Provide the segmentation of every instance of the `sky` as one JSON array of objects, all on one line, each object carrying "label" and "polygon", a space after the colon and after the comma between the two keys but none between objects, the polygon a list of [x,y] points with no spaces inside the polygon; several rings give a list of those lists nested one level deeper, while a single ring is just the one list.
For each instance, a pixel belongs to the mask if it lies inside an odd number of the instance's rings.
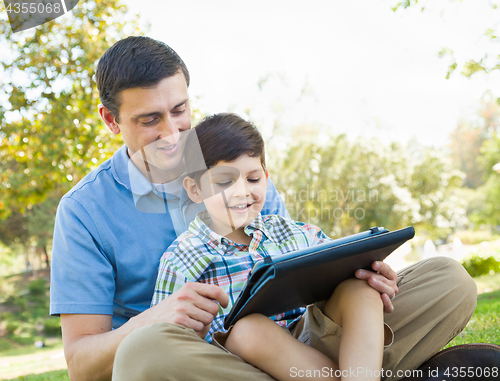
[{"label": "sky", "polygon": [[[407,141],[413,138],[426,145],[444,146],[460,118],[470,118],[477,108],[477,102],[488,88],[499,97],[500,76],[496,74],[474,76],[468,79],[456,73],[449,80],[445,79],[449,60],[437,57],[443,46],[452,48],[460,62],[471,58],[480,58],[488,46],[483,34],[487,26],[499,26],[500,12],[492,10],[488,0],[464,0],[460,2],[449,0],[419,1],[427,7],[423,13],[418,7],[394,13],[391,8],[398,1],[284,0],[188,0],[182,1],[160,0],[124,0],[131,12],[139,13],[142,22],[149,22],[151,26],[147,35],[166,42],[184,59],[191,73],[190,95],[194,107],[205,113],[232,111],[243,113],[248,107],[255,122],[269,129],[278,114],[283,125],[299,125],[304,122],[316,123],[335,133],[345,133],[353,137],[361,135],[377,136],[383,141]],[[258,81],[268,78],[263,90],[259,90]]]}]

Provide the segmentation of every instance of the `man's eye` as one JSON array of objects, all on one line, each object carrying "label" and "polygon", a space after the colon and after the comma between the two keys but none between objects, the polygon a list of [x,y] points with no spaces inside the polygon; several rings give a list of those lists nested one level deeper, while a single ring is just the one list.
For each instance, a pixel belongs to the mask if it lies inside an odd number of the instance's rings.
[{"label": "man's eye", "polygon": [[155,118],[150,121],[146,122],[142,122],[140,123],[146,126],[150,126],[156,124],[158,120],[159,119]]},{"label": "man's eye", "polygon": [[185,112],[185,109],[181,109],[177,110],[174,110],[172,113],[172,114],[177,115],[179,115]]}]

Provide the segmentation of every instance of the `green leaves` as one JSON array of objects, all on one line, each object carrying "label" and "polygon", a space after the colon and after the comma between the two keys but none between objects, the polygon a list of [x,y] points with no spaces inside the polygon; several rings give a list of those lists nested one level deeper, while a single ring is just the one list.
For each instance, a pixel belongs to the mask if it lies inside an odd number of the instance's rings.
[{"label": "green leaves", "polygon": [[[451,232],[452,228],[464,222],[465,210],[461,200],[452,196],[452,190],[461,184],[462,174],[458,171],[451,171],[445,157],[435,150],[423,147],[404,147],[398,144],[384,145],[376,139],[358,139],[351,141],[344,135],[320,136],[294,136],[283,157],[270,165],[273,180],[283,196],[288,210],[293,219],[316,224],[331,236],[342,236],[364,230],[376,225],[395,229],[410,225],[417,226],[421,235],[425,229],[433,237]],[[304,132],[303,125],[298,131]]]},{"label": "green leaves", "polygon": [[122,143],[112,135],[102,123],[98,114],[99,99],[93,77],[97,60],[114,42],[130,34],[139,34],[137,16],[129,17],[125,6],[116,1],[106,0],[88,0],[82,2],[66,15],[30,30],[13,34],[6,20],[3,4],[0,3],[0,48],[2,52],[0,74],[0,240],[7,244],[21,244],[45,247],[50,240],[57,203],[61,196],[92,169],[109,157]]},{"label": "green leaves", "polygon": [[93,77],[96,62],[103,52],[117,40],[132,32],[138,32],[137,20],[126,16],[127,8],[113,0],[83,2],[65,16],[25,32],[13,34],[4,21],[0,27],[0,44],[2,51],[8,52],[1,62],[3,71],[0,95],[0,109],[0,136],[2,143],[0,149],[0,200],[0,218],[13,213],[23,213],[32,206],[42,201],[50,194],[63,194],[92,168],[112,155],[120,143],[101,123],[97,110],[99,102]]}]

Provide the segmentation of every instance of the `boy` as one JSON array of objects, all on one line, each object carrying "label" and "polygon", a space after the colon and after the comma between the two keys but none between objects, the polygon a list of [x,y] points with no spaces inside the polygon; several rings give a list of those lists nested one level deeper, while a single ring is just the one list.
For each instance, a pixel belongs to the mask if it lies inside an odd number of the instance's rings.
[{"label": "boy", "polygon": [[[229,295],[229,305],[221,305],[217,314],[210,325],[205,326],[206,339],[233,353],[279,380],[291,379],[304,372],[311,372],[312,379],[326,378],[341,379],[358,378],[350,370],[365,369],[364,380],[380,380],[384,339],[383,305],[379,294],[363,280],[351,279],[338,286],[330,299],[309,307],[307,312],[302,308],[273,317],[277,324],[265,316],[254,314],[241,319],[227,332],[223,332],[223,321],[243,287],[254,263],[264,258],[315,245],[331,240],[317,227],[275,215],[261,217],[260,212],[264,205],[268,174],[265,164],[263,139],[254,125],[233,114],[218,114],[204,119],[195,129],[204,162],[208,169],[190,173],[189,168],[196,164],[196,158],[192,157],[188,161],[188,174],[183,184],[191,200],[196,203],[204,202],[206,209],[191,224],[188,231],[178,237],[162,257],[152,305],[157,304],[188,282],[215,283]],[[387,326],[388,337],[392,333]]]}]

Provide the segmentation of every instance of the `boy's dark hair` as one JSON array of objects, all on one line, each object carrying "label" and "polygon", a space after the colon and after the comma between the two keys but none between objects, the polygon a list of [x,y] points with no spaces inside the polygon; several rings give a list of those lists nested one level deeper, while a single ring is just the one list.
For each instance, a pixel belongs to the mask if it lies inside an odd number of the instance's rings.
[{"label": "boy's dark hair", "polygon": [[104,53],[98,62],[95,76],[101,102],[112,114],[118,121],[120,104],[119,93],[124,90],[137,87],[150,87],[159,83],[162,79],[173,76],[181,70],[189,87],[190,80],[189,73],[185,64],[176,52],[164,43],[145,36],[131,36],[117,42]]},{"label": "boy's dark hair", "polygon": [[222,113],[209,116],[204,118],[191,132],[195,132],[191,137],[193,142],[198,141],[202,157],[195,152],[200,150],[195,147],[187,147],[186,151],[186,160],[188,176],[194,179],[198,185],[201,177],[206,170],[201,171],[191,170],[189,168],[198,168],[196,160],[203,160],[208,169],[216,165],[221,161],[232,162],[241,156],[246,154],[252,157],[260,157],[262,168],[266,170],[265,159],[265,145],[262,136],[257,128],[252,122],[248,121],[233,113]]}]

